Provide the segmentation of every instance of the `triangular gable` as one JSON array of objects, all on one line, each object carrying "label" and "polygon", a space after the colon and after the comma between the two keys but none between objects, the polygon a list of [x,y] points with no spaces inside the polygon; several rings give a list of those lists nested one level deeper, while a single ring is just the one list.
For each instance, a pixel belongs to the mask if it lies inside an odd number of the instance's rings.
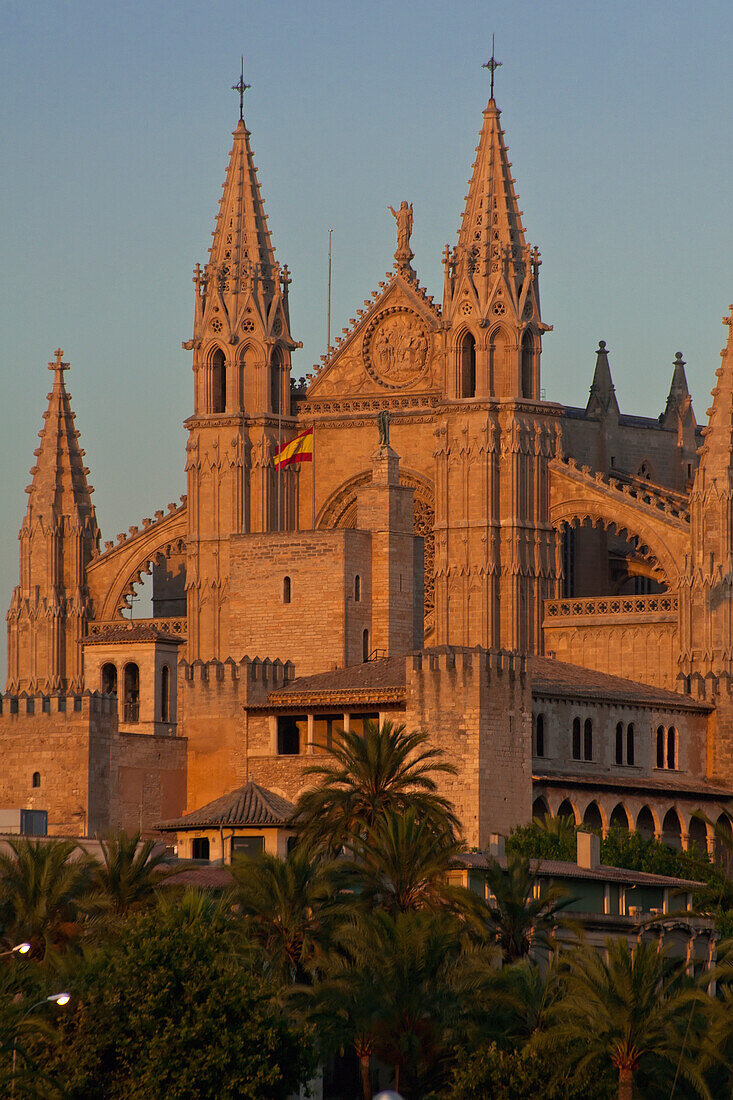
[{"label": "triangular gable", "polygon": [[387,279],[373,295],[373,300],[366,300],[358,318],[351,320],[351,326],[324,359],[308,389],[308,400],[339,396],[365,396],[431,392],[443,388],[441,350],[437,341],[441,317],[440,311],[410,271],[406,274],[400,271],[387,274]]}]

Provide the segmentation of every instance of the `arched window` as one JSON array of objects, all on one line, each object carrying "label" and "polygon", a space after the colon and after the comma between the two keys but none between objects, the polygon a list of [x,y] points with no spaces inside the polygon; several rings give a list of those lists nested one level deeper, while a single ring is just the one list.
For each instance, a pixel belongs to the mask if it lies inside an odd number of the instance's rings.
[{"label": "arched window", "polygon": [[101,689],[103,694],[117,694],[118,686],[118,676],[116,666],[112,663],[106,663],[102,666],[101,673]]},{"label": "arched window", "polygon": [[667,769],[676,769],[677,765],[676,738],[676,730],[674,726],[671,726],[667,733]]},{"label": "arched window", "polygon": [[656,735],[656,768],[664,768],[665,760],[665,732],[663,727],[659,725]]},{"label": "arched window", "polygon": [[291,579],[288,575],[283,578],[283,603],[288,604],[291,602]]},{"label": "arched window", "polygon": [[137,723],[139,720],[139,669],[137,663],[130,663],[125,666],[124,673],[124,706],[123,711],[124,717],[124,721],[128,723]]},{"label": "arched window", "polygon": [[161,671],[161,722],[167,722],[170,720],[170,669],[168,665],[164,665]]},{"label": "arched window", "polygon": [[32,788],[41,788],[41,773],[37,771],[32,774]]},{"label": "arched window", "polygon": [[638,813],[636,825],[636,829],[643,838],[647,840],[654,838],[656,829],[653,814],[648,806],[644,806]]},{"label": "arched window", "polygon": [[280,348],[276,347],[273,352],[271,360],[270,375],[270,387],[271,411],[276,414],[282,411],[281,405],[283,374],[283,365],[282,352]]},{"label": "arched window", "polygon": [[475,337],[468,331],[462,338],[460,346],[460,396],[466,398],[473,398],[476,394],[476,356]]},{"label": "arched window", "polygon": [[572,733],[572,755],[574,760],[581,760],[581,726],[580,719],[576,717],[573,722]]},{"label": "arched window", "polygon": [[532,336],[529,332],[525,332],[522,342],[521,353],[521,396],[526,399],[531,399],[534,395],[533,373],[534,361],[534,352]]},{"label": "arched window", "polygon": [[359,574],[356,574],[354,580],[354,602],[361,602],[361,579]]},{"label": "arched window", "polygon": [[633,723],[629,723],[627,727],[626,750],[626,762],[628,766],[633,766],[635,762],[635,733]]},{"label": "arched window", "polygon": [[619,803],[614,809],[611,814],[610,821],[610,826],[629,832],[629,818],[627,813],[623,804]]},{"label": "arched window", "polygon": [[211,380],[212,384],[211,399],[211,412],[216,413],[224,413],[226,409],[226,365],[224,353],[221,349],[217,349],[214,353],[211,361],[212,365],[211,369],[212,375]]},{"label": "arched window", "polygon": [[549,807],[546,800],[543,796],[538,796],[533,803],[533,818],[541,821],[550,814]]},{"label": "arched window", "polygon": [[512,396],[506,379],[507,343],[507,337],[503,330],[499,329],[492,336],[489,351],[490,394],[498,396]]},{"label": "arched window", "polygon": [[363,629],[362,641],[363,661],[365,662],[369,660],[369,655],[370,651],[369,646],[369,632],[367,629]]},{"label": "arched window", "polygon": [[601,832],[603,825],[600,810],[596,802],[592,801],[587,807],[583,816],[583,824],[589,827],[591,830]]},{"label": "arched window", "polygon": [[591,718],[586,718],[584,725],[584,760],[593,760],[593,746],[592,723]]},{"label": "arched window", "polygon": [[567,818],[571,819],[573,824],[576,825],[576,815],[573,807],[569,800],[565,799],[559,806],[557,813],[558,818]]},{"label": "arched window", "polygon": [[663,834],[662,838],[665,844],[671,847],[679,850],[681,847],[681,826],[679,817],[675,809],[671,808],[666,814],[663,821]]},{"label": "arched window", "polygon": [[540,758],[544,758],[545,754],[545,722],[543,714],[539,714],[536,719],[536,755]]},{"label": "arched window", "polygon": [[619,766],[623,764],[623,725],[620,721],[616,726],[615,757],[615,763]]}]

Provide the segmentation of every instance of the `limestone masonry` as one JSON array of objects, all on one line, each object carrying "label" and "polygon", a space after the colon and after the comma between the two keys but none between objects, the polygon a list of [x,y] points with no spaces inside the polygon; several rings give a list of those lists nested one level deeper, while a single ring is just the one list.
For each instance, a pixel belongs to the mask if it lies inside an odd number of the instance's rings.
[{"label": "limestone masonry", "polygon": [[[712,841],[696,810],[728,826],[733,773],[733,307],[706,428],[698,428],[679,351],[665,408],[657,420],[622,413],[615,398],[607,346],[600,341],[587,405],[570,408],[544,400],[541,380],[540,252],[526,238],[497,105],[492,97],[486,107],[457,241],[445,249],[442,306],[425,292],[411,263],[412,205],[395,208],[397,243],[393,266],[313,372],[296,383],[291,376],[290,273],[275,258],[246,124],[236,127],[208,262],[194,272],[193,391],[185,457],[186,494],[103,547],[64,374],[68,366],[58,348],[20,539],[20,577],[9,608],[7,692],[0,699],[0,810],[19,811],[24,830],[82,836],[122,826],[152,833],[159,822],[191,813],[253,781],[259,803],[281,807],[269,821],[285,845],[284,813],[303,787],[302,768],[324,752],[336,731],[387,717],[427,731],[459,768],[443,787],[457,808],[469,846],[550,809],[605,829],[615,824],[684,845]],[[145,572],[153,572],[153,618],[133,622],[122,615]],[[200,854],[212,825],[193,816],[181,844]],[[299,461],[279,467],[278,446],[312,430]],[[257,841],[256,813],[242,844]]]}]

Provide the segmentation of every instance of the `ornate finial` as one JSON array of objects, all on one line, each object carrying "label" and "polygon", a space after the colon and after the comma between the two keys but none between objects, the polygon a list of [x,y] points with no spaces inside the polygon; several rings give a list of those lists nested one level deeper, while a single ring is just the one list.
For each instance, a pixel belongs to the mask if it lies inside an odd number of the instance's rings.
[{"label": "ornate finial", "polygon": [[605,352],[607,347],[606,341],[604,340],[599,340],[599,345],[598,352]]},{"label": "ornate finial", "polygon": [[55,357],[54,361],[48,363],[48,368],[60,374],[65,370],[69,369],[69,365],[67,362],[63,362],[62,359],[64,352],[58,347],[54,353]]},{"label": "ornate finial", "polygon": [[729,326],[733,326],[733,303],[729,307],[730,312],[728,316],[722,319],[722,323]]},{"label": "ornate finial", "polygon": [[495,70],[503,64],[495,59],[494,36],[492,33],[492,55],[488,62],[484,63],[482,67],[487,68],[490,72],[491,83],[490,84],[490,99],[494,100],[494,80]]},{"label": "ornate finial", "polygon": [[684,367],[686,365],[683,358],[683,354],[681,351],[677,351],[675,354],[674,366]]},{"label": "ornate finial", "polygon": [[241,61],[241,69],[239,82],[236,85],[232,86],[232,90],[239,92],[240,102],[240,121],[243,121],[243,111],[244,93],[252,86],[244,82],[243,71],[243,55]]}]

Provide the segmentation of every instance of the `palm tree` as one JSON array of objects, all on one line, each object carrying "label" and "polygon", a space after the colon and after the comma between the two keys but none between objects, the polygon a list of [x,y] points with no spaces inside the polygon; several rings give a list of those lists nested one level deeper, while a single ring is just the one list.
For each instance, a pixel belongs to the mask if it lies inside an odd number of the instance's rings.
[{"label": "palm tree", "polygon": [[335,929],[353,903],[352,894],[341,895],[343,872],[332,863],[315,857],[299,845],[284,860],[265,852],[253,858],[242,857],[233,861],[232,872],[235,882],[234,896],[240,911],[246,919],[251,936],[265,949],[272,972],[282,981],[304,983],[322,960],[333,939]]},{"label": "palm tree", "polygon": [[298,800],[292,822],[306,841],[324,842],[335,851],[345,842],[371,828],[379,815],[390,809],[399,813],[412,806],[419,818],[430,818],[457,831],[459,826],[450,802],[437,793],[437,776],[457,774],[455,767],[447,761],[441,748],[427,748],[428,736],[425,732],[407,732],[405,725],[386,720],[380,724],[366,720],[363,734],[353,731],[340,731],[328,751],[332,759],[327,763],[310,765],[303,774],[316,780],[315,785],[303,793]]},{"label": "palm tree", "polygon": [[631,951],[625,939],[607,939],[605,956],[592,948],[577,949],[566,958],[560,996],[551,1009],[552,1027],[537,1041],[548,1045],[559,1058],[572,1063],[577,1071],[602,1070],[611,1064],[618,1074],[618,1100],[632,1100],[635,1076],[642,1069],[652,1070],[657,1078],[664,1069],[683,1077],[699,1096],[709,1098],[710,1093],[696,1062],[695,1041],[701,1040],[710,1018],[711,1001],[699,987],[683,984],[684,963],[672,970],[656,944],[641,942]]},{"label": "palm tree", "polygon": [[470,966],[464,963],[459,923],[449,914],[427,910],[390,913],[381,910],[357,914],[342,930],[339,939],[340,952],[332,956],[328,976],[313,989],[314,1022],[321,1024],[320,1030],[342,1042],[351,1041],[360,1060],[364,1100],[371,1098],[370,1060],[373,1053],[394,1066],[395,1087],[408,1097],[420,1095],[420,1083],[429,1073],[434,1079],[464,1013],[472,1009],[472,992],[489,969],[489,961],[469,952]]},{"label": "palm tree", "polygon": [[88,881],[88,861],[78,857],[79,851],[75,841],[56,839],[42,841],[29,838],[10,839],[6,842],[11,851],[0,854],[0,909],[6,942],[17,943],[20,938],[31,943],[35,955],[42,957],[50,946],[59,946],[75,935],[78,903]]},{"label": "palm tree", "polygon": [[550,947],[557,927],[572,927],[572,922],[560,916],[561,911],[574,900],[560,887],[554,884],[542,884],[537,869],[533,870],[529,859],[515,853],[508,853],[505,868],[496,859],[490,859],[484,875],[489,895],[482,912],[483,924],[482,931],[500,946],[505,961],[510,963],[527,956],[532,947]]},{"label": "palm tree", "polygon": [[86,909],[93,913],[119,917],[131,908],[139,907],[151,898],[157,886],[164,878],[161,867],[166,858],[164,850],[155,851],[156,841],[149,839],[141,842],[140,832],[130,835],[121,830],[100,842],[103,860],[92,873],[92,889],[84,904]]},{"label": "palm tree", "polygon": [[418,818],[415,808],[411,807],[401,814],[391,810],[380,815],[365,836],[353,842],[354,860],[350,867],[358,883],[361,898],[370,904],[381,906],[391,913],[427,907],[433,909],[450,907],[461,908],[469,904],[474,895],[462,887],[451,885],[446,879],[461,848],[450,831],[437,829],[431,819]]}]

